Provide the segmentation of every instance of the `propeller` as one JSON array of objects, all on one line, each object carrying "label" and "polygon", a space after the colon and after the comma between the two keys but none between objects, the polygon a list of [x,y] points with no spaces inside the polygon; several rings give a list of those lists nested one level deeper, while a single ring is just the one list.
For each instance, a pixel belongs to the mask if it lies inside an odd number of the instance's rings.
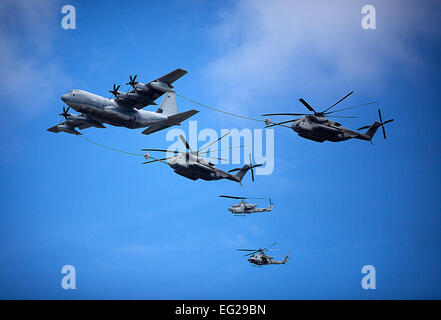
[{"label": "propeller", "polygon": [[127,84],[126,82],[126,85],[130,85],[131,86],[135,89],[135,87],[134,87],[136,83],[139,83],[136,80],[136,79],[138,75],[136,73],[134,77],[131,76],[133,75],[130,75],[130,80]]},{"label": "propeller", "polygon": [[116,97],[117,97],[119,93],[118,92],[118,91],[120,87],[120,85],[116,86],[114,82],[113,86],[113,90],[109,90],[110,94],[111,93]]},{"label": "propeller", "polygon": [[70,106],[66,109],[64,105],[63,108],[63,112],[58,115],[65,117],[63,118],[67,119],[67,116],[70,115],[68,112],[70,108]]}]

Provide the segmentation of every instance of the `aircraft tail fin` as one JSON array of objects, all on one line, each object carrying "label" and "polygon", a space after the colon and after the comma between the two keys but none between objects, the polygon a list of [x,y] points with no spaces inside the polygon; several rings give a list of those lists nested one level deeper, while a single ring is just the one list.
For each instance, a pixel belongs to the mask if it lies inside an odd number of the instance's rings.
[{"label": "aircraft tail fin", "polygon": [[238,171],[238,173],[234,176],[239,179],[237,181],[241,183],[242,180],[246,173],[250,170],[251,170],[252,176],[252,181],[254,181],[254,173],[253,169],[256,167],[259,167],[263,165],[261,164],[252,164],[250,165],[246,164],[241,168],[237,168],[227,171],[231,173],[232,172]]},{"label": "aircraft tail fin", "polygon": [[365,134],[370,137],[371,140],[380,126],[380,123],[376,121],[367,129],[367,130]]},{"label": "aircraft tail fin", "polygon": [[287,260],[288,262],[289,256],[287,256],[283,259],[282,264],[286,264]]},{"label": "aircraft tail fin", "polygon": [[173,115],[177,113],[176,93],[172,91],[167,91],[169,92],[166,92],[164,97],[157,111],[157,113],[162,113],[165,115]]},{"label": "aircraft tail fin", "polygon": [[241,182],[246,173],[251,169],[251,166],[247,164],[246,164],[241,168],[240,168],[239,172],[235,176],[239,178],[239,182]]},{"label": "aircraft tail fin", "polygon": [[267,209],[265,210],[268,212],[272,211],[273,207],[273,204],[270,198],[270,203]]}]

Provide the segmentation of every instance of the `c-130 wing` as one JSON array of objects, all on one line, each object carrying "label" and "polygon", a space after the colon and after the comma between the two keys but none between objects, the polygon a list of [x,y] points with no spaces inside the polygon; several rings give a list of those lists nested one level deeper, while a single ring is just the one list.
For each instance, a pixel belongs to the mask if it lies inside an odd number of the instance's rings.
[{"label": "c-130 wing", "polygon": [[119,94],[115,99],[118,103],[120,105],[127,108],[132,108],[141,109],[149,105],[157,105],[155,100],[162,96],[164,93],[173,89],[172,83],[173,83],[187,73],[187,71],[179,68],[171,72],[145,84],[140,83],[136,83],[133,90],[131,92]]}]

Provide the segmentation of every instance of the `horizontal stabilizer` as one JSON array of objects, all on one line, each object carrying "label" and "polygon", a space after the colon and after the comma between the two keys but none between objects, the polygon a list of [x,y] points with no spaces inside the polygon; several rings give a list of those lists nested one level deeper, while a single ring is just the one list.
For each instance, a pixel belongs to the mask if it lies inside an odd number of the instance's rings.
[{"label": "horizontal stabilizer", "polygon": [[142,132],[143,134],[148,135],[155,132],[177,125],[189,118],[198,113],[200,111],[194,110],[190,110],[188,111],[176,114],[170,116],[165,120],[158,123],[153,124],[143,131]]},{"label": "horizontal stabilizer", "polygon": [[200,111],[194,110],[191,110],[175,114],[168,117],[167,122],[173,124],[179,124],[189,118],[198,113]]},{"label": "horizontal stabilizer", "polygon": [[148,128],[143,131],[142,130],[142,134],[148,135],[158,131],[163,130],[167,128],[174,126],[172,125],[162,124],[164,125],[152,125],[148,127]]},{"label": "horizontal stabilizer", "polygon": [[54,132],[54,133],[58,133],[62,131],[62,129],[61,131],[58,127],[58,125],[56,125],[52,127],[47,129],[47,131]]},{"label": "horizontal stabilizer", "polygon": [[81,133],[75,130],[75,128],[68,126],[63,123],[58,125],[57,125],[47,129],[47,131],[54,132],[54,133],[65,132],[71,134],[77,135],[81,135]]}]

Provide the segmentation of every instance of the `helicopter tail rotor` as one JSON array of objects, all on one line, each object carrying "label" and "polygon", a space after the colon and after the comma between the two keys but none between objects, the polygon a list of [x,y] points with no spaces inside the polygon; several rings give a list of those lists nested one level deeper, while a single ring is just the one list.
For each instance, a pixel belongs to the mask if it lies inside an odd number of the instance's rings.
[{"label": "helicopter tail rotor", "polygon": [[383,132],[384,139],[386,139],[386,134],[385,130],[384,125],[393,121],[394,121],[394,119],[390,119],[386,121],[383,122],[380,109],[378,109],[379,118],[380,122],[376,121],[375,123],[370,126],[365,126],[357,129],[357,130],[361,130],[368,129],[365,134],[372,140],[372,139],[379,127],[381,127]]}]

